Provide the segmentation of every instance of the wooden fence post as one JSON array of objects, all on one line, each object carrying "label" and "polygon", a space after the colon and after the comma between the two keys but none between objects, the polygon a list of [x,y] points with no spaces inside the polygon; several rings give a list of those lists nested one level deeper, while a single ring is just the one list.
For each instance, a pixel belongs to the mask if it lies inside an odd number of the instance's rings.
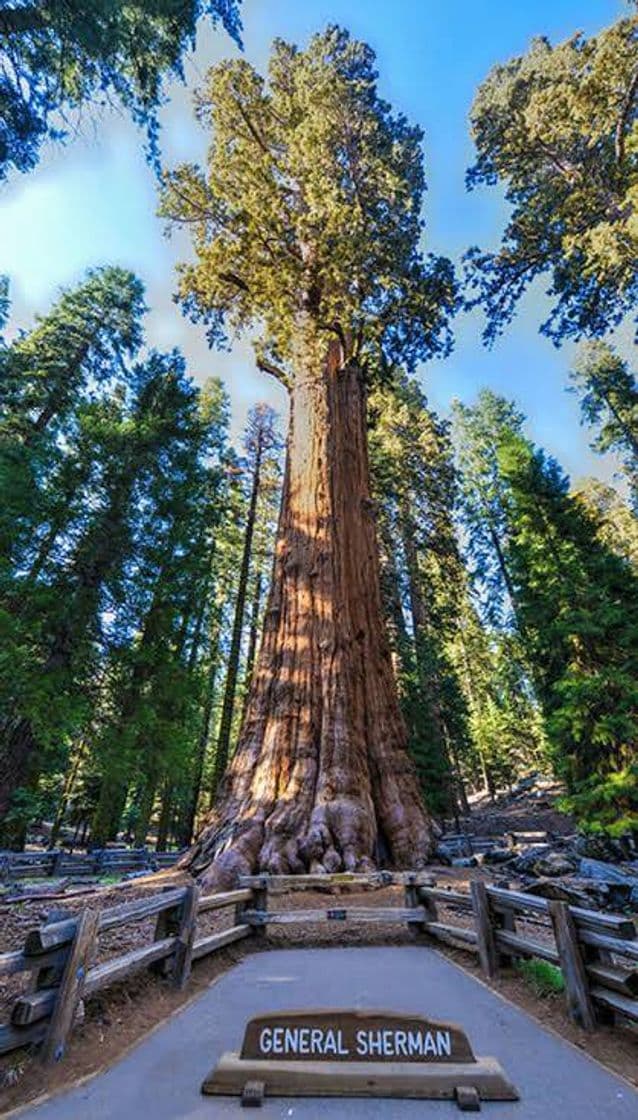
[{"label": "wooden fence post", "polygon": [[82,996],[86,974],[94,958],[99,922],[99,912],[87,909],[79,916],[75,935],[65,965],[42,1050],[42,1061],[46,1064],[60,1060],[64,1055],[67,1039],[73,1024]]},{"label": "wooden fence post", "polygon": [[[404,887],[404,903],[406,908],[416,908],[420,906],[416,882],[416,874],[406,876]],[[408,917],[408,930],[415,936],[422,928],[422,923],[420,919],[416,918],[412,919]]]},{"label": "wooden fence post", "polygon": [[173,982],[180,990],[184,988],[190,976],[200,893],[199,885],[194,882],[188,886],[186,895],[182,904],[177,935],[177,942],[172,963],[172,974]]},{"label": "wooden fence post", "polygon": [[479,880],[475,880],[470,883],[471,897],[478,941],[478,947],[481,966],[483,971],[488,978],[493,978],[498,974],[499,966],[498,954],[496,946],[490,905],[485,883]]},{"label": "wooden fence post", "polygon": [[[491,906],[492,924],[495,934],[500,930],[504,930],[506,932],[517,933],[516,922],[516,914],[514,910],[504,909],[500,910]],[[499,948],[497,952],[497,958],[500,967],[512,967],[517,959],[516,953],[509,949]],[[502,888],[509,891],[510,887],[507,881]],[[490,888],[487,888],[488,902],[490,899]]]},{"label": "wooden fence post", "polygon": [[578,939],[578,932],[568,906],[565,902],[553,900],[548,902],[548,908],[554,931],[557,949],[566,988],[567,1001],[570,1018],[587,1030],[594,1030],[596,1023],[596,1017],[589,989],[589,983],[585,965]]},{"label": "wooden fence post", "polygon": [[[259,881],[259,885],[253,888],[253,909],[268,912],[268,876],[262,876]],[[253,926],[253,934],[262,939],[266,938],[267,928],[266,923]]]},{"label": "wooden fence post", "polygon": [[436,901],[427,893],[427,887],[419,886],[417,889],[417,897],[424,908],[426,916],[423,928],[427,933],[427,924],[430,922],[438,922],[438,910]]}]

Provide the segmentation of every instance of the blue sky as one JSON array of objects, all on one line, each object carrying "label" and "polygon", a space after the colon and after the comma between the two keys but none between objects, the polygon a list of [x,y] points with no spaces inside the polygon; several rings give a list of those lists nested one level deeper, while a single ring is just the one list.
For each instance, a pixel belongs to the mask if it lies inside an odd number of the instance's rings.
[{"label": "blue sky", "polygon": [[[331,22],[341,23],[376,49],[383,95],[424,128],[429,191],[426,198],[427,248],[458,258],[470,244],[497,245],[506,212],[500,191],[465,192],[464,173],[473,156],[467,121],[474,91],[493,65],[525,50],[533,36],[542,34],[557,42],[579,30],[590,35],[628,10],[623,0],[393,0],[245,0],[243,7],[245,56],[260,69],[266,65],[270,41],[277,36],[303,44],[312,32]],[[125,117],[114,112],[97,117],[86,115],[80,135],[66,147],[50,147],[38,168],[27,176],[15,176],[0,192],[0,270],[11,277],[14,327],[28,326],[35,311],[45,311],[60,286],[75,283],[87,268],[111,262],[132,268],[145,281],[151,310],[147,332],[150,343],[161,348],[181,346],[197,379],[216,373],[223,377],[231,394],[235,429],[242,424],[248,405],[266,397],[283,411],[286,405],[278,387],[253,367],[249,344],[241,343],[228,355],[207,351],[201,329],[187,322],[172,302],[175,263],[188,255],[188,244],[179,237],[166,240],[156,210],[156,184],[143,156],[141,135]],[[454,396],[470,401],[483,385],[515,398],[529,417],[530,434],[561,461],[575,478],[587,473],[609,478],[615,465],[589,453],[587,432],[580,427],[577,401],[566,390],[573,347],[557,350],[537,332],[545,310],[542,284],[527,296],[513,325],[491,352],[481,346],[479,313],[456,319],[456,346],[451,358],[424,366],[418,373],[432,404],[445,415]],[[187,84],[170,86],[170,102],[161,113],[165,164],[205,157],[206,138],[192,119],[191,94],[210,64],[238,52],[225,34],[202,27],[195,52],[186,62]]]}]

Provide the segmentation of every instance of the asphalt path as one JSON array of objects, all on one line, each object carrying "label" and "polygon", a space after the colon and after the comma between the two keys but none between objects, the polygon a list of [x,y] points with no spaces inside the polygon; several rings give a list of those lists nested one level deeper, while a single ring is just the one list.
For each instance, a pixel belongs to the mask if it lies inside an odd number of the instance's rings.
[{"label": "asphalt path", "polygon": [[345,1099],[266,1099],[260,1113],[244,1112],[237,1098],[202,1097],[199,1086],[223,1051],[240,1049],[246,1020],[257,1013],[306,1008],[378,1008],[455,1022],[464,1028],[477,1055],[496,1057],[522,1096],[519,1102],[483,1102],[482,1115],[495,1120],[638,1120],[638,1092],[536,1022],[433,949],[420,946],[271,950],[247,957],[107,1071],[79,1087],[26,1110],[22,1115],[37,1120],[221,1120],[249,1115],[300,1120],[362,1120],[371,1116],[378,1120],[453,1117],[461,1115],[452,1102]]}]

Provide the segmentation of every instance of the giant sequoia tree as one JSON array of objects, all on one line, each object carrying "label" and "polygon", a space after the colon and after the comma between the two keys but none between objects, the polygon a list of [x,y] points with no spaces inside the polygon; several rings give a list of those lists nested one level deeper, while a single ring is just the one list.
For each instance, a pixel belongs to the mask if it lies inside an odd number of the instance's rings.
[{"label": "giant sequoia tree", "polygon": [[371,360],[412,365],[430,353],[445,351],[449,343],[446,322],[456,292],[449,262],[421,256],[423,173],[419,132],[378,97],[373,51],[334,26],[313,38],[305,51],[277,40],[266,80],[243,60],[214,67],[198,100],[198,116],[213,131],[207,169],[183,166],[167,176],[162,211],[172,222],[189,224],[197,259],[181,268],[179,294],[186,312],[207,324],[211,343],[252,328],[260,367],[281,380],[290,392],[290,430],[274,572],[261,647],[237,749],[209,821],[188,860],[193,871],[218,884],[256,867],[273,872],[366,868],[382,853],[398,864],[416,864],[428,857],[430,829],[405,741],[389,653],[382,625],[376,536],[368,480],[365,383]]}]

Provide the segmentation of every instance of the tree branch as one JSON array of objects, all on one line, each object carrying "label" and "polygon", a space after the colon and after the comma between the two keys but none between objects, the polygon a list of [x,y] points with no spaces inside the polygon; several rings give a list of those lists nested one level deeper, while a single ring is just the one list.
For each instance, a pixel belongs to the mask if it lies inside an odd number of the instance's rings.
[{"label": "tree branch", "polygon": [[624,160],[625,154],[625,132],[632,105],[638,93],[638,65],[634,70],[627,91],[616,127],[615,134],[615,152],[616,162],[618,165]]},{"label": "tree branch", "polygon": [[249,294],[250,289],[247,283],[240,277],[236,274],[231,272],[219,273],[219,278],[223,281],[230,283],[242,290]]},{"label": "tree branch", "polygon": [[16,9],[11,8],[0,11],[0,35],[22,34],[43,29],[47,25],[41,9],[41,5],[34,5]]},{"label": "tree branch", "polygon": [[292,383],[288,374],[279,367],[275,365],[268,360],[262,357],[257,357],[256,362],[257,366],[260,370],[273,376],[285,386],[289,392],[292,388]]}]

